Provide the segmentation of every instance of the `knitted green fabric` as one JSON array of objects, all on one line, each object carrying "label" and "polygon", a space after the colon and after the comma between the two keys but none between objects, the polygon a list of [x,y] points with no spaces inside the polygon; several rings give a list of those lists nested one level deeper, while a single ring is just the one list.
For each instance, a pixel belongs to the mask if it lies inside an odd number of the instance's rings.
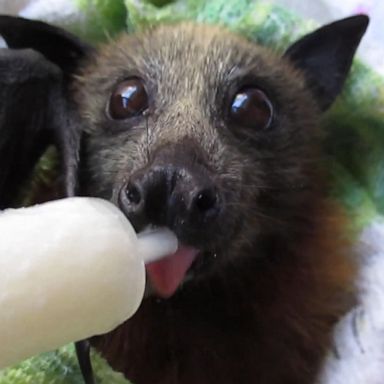
[{"label": "knitted green fabric", "polygon": [[126,9],[123,0],[73,0],[79,9],[79,12],[83,15],[83,19],[81,19],[81,27],[72,32],[77,34],[82,32],[86,34],[87,39],[95,42],[104,40],[113,36],[125,28],[126,16]]},{"label": "knitted green fabric", "polygon": [[[56,351],[45,353],[22,362],[13,367],[8,368],[0,372],[0,384],[84,384],[77,360],[75,350],[73,344]],[[96,352],[92,351],[92,362],[97,384],[129,384],[129,382],[120,374],[112,370],[109,366]]]},{"label": "knitted green fabric", "polygon": [[[330,194],[340,199],[347,208],[353,219],[354,231],[358,231],[384,213],[384,80],[361,62],[356,60],[343,93],[333,107],[324,117],[323,124],[328,136],[325,142],[326,164],[333,182]],[[104,35],[112,35],[121,30],[136,30],[159,23],[191,20],[224,25],[250,39],[282,52],[296,39],[317,27],[313,21],[303,20],[282,7],[255,0],[181,0],[177,1],[161,0],[146,1],[134,0],[72,0],[78,3],[82,12],[91,12],[87,22],[97,19],[103,30],[94,33],[91,39],[102,40]],[[73,347],[67,346],[58,351],[47,353],[0,372],[0,384],[83,384]],[[128,383],[122,376],[114,372],[94,351],[92,357],[98,384],[119,384]],[[50,175],[46,157],[37,169],[37,174]]]}]

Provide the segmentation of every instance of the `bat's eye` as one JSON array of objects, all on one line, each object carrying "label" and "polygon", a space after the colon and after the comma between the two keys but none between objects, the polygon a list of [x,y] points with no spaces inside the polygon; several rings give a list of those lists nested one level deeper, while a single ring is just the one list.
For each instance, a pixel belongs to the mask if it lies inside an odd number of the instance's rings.
[{"label": "bat's eye", "polygon": [[132,78],[124,81],[117,86],[113,92],[109,101],[109,114],[112,119],[121,120],[141,115],[148,107],[148,96],[142,80],[138,78]]},{"label": "bat's eye", "polygon": [[234,97],[231,103],[229,114],[230,118],[239,125],[252,128],[263,129],[268,128],[272,122],[273,112],[273,107],[271,102],[263,91],[254,87],[244,87]]}]

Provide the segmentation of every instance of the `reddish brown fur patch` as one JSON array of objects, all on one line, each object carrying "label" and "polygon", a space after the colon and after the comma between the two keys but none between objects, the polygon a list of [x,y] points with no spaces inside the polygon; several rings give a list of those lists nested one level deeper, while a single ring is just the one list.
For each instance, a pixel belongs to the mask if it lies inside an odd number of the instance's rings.
[{"label": "reddish brown fur patch", "polygon": [[188,286],[170,301],[157,301],[153,298],[145,300],[137,314],[129,321],[110,334],[95,339],[94,343],[114,368],[122,372],[136,384],[206,384],[216,383],[301,384],[312,383],[326,351],[330,346],[330,335],[333,325],[345,310],[351,290],[353,267],[350,259],[345,256],[347,247],[339,229],[344,227],[344,220],[336,214],[334,204],[320,203],[312,210],[312,230],[299,236],[290,243],[273,244],[270,256],[265,259],[250,258],[238,265],[232,265],[211,280],[189,290]]}]

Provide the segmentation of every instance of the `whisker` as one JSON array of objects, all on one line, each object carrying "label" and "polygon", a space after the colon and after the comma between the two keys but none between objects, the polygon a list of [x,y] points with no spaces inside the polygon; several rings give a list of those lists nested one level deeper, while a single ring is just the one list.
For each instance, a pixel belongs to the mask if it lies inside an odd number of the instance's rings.
[{"label": "whisker", "polygon": [[[255,190],[256,192],[265,191],[285,192],[292,191],[299,191],[303,190],[308,189],[308,185],[288,186],[277,187],[265,185],[246,184],[242,182],[238,182],[239,186],[239,187],[235,188],[233,187],[229,187],[225,185],[221,185],[221,189],[225,192],[228,191],[230,192],[234,190],[238,190],[240,186],[243,189],[249,188]],[[235,180],[234,183],[236,182]]]},{"label": "whisker", "polygon": [[[248,208],[247,216],[255,216],[261,218],[286,226],[291,224],[279,218],[274,217],[255,209],[253,210],[249,210]],[[245,206],[240,203],[228,203],[227,202],[226,207],[233,208],[241,208]]]}]

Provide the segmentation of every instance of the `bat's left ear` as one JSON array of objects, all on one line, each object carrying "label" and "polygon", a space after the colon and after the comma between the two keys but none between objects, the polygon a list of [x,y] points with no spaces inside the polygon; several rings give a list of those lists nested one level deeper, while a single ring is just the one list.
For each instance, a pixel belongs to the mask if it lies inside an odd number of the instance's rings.
[{"label": "bat's left ear", "polygon": [[26,19],[12,16],[0,15],[0,34],[4,39],[10,48],[19,49],[30,48],[44,55],[46,59],[60,67],[65,75],[71,74],[83,59],[92,53],[93,48],[70,33],[62,29],[40,21]]},{"label": "bat's left ear", "polygon": [[325,26],[305,36],[296,42],[285,52],[284,57],[288,58],[295,66],[303,72],[307,82],[322,110],[326,110],[333,102],[341,90],[348,74],[353,60],[354,55],[362,37],[366,30],[369,22],[369,18],[363,15],[359,15],[340,20]]}]

